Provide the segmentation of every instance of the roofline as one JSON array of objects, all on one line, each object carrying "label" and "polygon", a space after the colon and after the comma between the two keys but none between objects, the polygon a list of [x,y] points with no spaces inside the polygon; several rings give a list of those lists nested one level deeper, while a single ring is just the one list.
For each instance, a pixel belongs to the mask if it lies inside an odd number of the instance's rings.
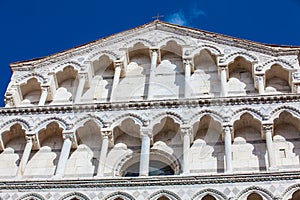
[{"label": "roofline", "polygon": [[140,26],[113,34],[93,41],[76,46],[66,50],[61,51],[45,56],[31,59],[27,60],[14,62],[10,63],[10,67],[11,71],[13,71],[15,67],[21,67],[22,65],[26,65],[31,63],[32,62],[42,60],[46,58],[49,58],[62,55],[77,49],[82,48],[86,46],[96,44],[110,39],[120,34],[124,34],[135,31],[136,30],[155,25],[155,26],[159,24],[175,28],[183,29],[187,31],[192,31],[196,33],[202,32],[200,33],[204,34],[211,35],[218,38],[233,40],[234,41],[249,44],[258,45],[274,49],[275,50],[299,50],[300,53],[300,46],[279,45],[275,44],[270,44],[262,43],[244,39],[242,39],[235,37],[221,34],[208,31],[190,27],[179,25],[174,24],[158,20],[155,20]]}]

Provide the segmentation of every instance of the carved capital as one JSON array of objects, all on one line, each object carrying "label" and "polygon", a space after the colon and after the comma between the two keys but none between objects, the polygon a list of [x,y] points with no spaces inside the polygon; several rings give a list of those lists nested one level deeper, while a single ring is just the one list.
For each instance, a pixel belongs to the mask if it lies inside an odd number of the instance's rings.
[{"label": "carved capital", "polygon": [[259,72],[263,70],[263,67],[261,65],[257,65],[259,66],[256,66],[255,70]]},{"label": "carved capital", "polygon": [[64,131],[62,135],[64,140],[67,139],[72,140],[70,141],[74,142],[74,132],[72,131]]},{"label": "carved capital", "polygon": [[140,130],[141,134],[140,132],[141,137],[147,136],[151,138],[152,138],[152,129],[148,127],[142,127]]},{"label": "carved capital", "polygon": [[184,64],[187,65],[191,65],[192,63],[192,59],[190,58],[185,58],[183,61]]},{"label": "carved capital", "polygon": [[32,135],[27,135],[25,136],[26,138],[27,143],[31,142],[32,143],[36,142],[37,140],[36,135],[30,134]]},{"label": "carved capital", "polygon": [[186,127],[181,127],[181,132],[183,136],[186,135],[187,135],[191,136],[192,134],[192,127],[188,126]]},{"label": "carved capital", "polygon": [[273,124],[269,123],[267,124],[263,124],[262,127],[265,132],[268,131],[272,131],[273,127]]},{"label": "carved capital", "polygon": [[110,140],[112,139],[112,130],[108,129],[102,129],[101,132],[103,138],[106,138]]},{"label": "carved capital", "polygon": [[88,78],[88,74],[86,73],[79,73],[78,76],[79,79],[87,80]]}]

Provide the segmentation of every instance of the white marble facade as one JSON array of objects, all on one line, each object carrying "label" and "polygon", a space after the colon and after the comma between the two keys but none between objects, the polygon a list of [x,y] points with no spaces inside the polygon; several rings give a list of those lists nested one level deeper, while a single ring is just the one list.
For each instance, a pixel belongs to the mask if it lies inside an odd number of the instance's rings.
[{"label": "white marble facade", "polygon": [[157,200],[172,199],[243,199],[247,200],[266,199],[300,199],[300,104],[299,100],[300,84],[299,47],[270,46],[170,24],[157,21],[91,43],[43,58],[10,64],[13,74],[5,95],[6,108],[0,108],[0,199],[38,199],[85,200],[108,199],[112,200],[145,199]]}]

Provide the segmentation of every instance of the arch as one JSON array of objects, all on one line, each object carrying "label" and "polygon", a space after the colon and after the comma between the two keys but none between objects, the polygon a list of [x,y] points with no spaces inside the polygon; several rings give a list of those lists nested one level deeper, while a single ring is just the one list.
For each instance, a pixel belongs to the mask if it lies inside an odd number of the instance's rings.
[{"label": "arch", "polygon": [[239,120],[242,115],[247,113],[249,114],[255,119],[259,121],[263,121],[264,116],[260,111],[250,108],[244,108],[240,109],[234,112],[231,118],[230,123],[232,126],[235,122],[235,121]]},{"label": "arch", "polygon": [[74,68],[75,70],[79,71],[83,68],[81,64],[75,61],[67,61],[59,64],[55,67],[54,67],[52,71],[54,71],[56,73],[60,71],[63,71],[64,68],[70,66]]},{"label": "arch", "polygon": [[208,188],[206,189],[204,189],[200,191],[193,195],[194,196],[190,199],[193,200],[197,200],[202,198],[207,195],[210,195],[214,197],[219,200],[223,200],[227,199],[226,195],[219,191],[214,189]]},{"label": "arch", "polygon": [[112,120],[112,123],[111,128],[113,128],[121,124],[122,122],[123,121],[128,118],[131,119],[137,124],[141,127],[146,123],[146,120],[144,119],[140,116],[136,114],[132,113],[125,113],[127,114],[123,114],[119,116],[118,116]]},{"label": "arch", "polygon": [[229,55],[226,57],[225,58],[223,63],[222,61],[222,65],[225,65],[223,64],[227,65],[232,62],[238,57],[241,57],[248,61],[250,61],[252,63],[259,61],[258,60],[255,56],[249,53],[245,52],[237,52],[233,53]]},{"label": "arch", "polygon": [[289,113],[294,117],[298,119],[300,119],[300,111],[296,108],[290,106],[282,105],[284,106],[280,106],[274,109],[270,114],[270,120],[274,121],[277,117],[278,118],[281,113],[285,111]]},{"label": "arch", "polygon": [[284,59],[276,58],[277,59],[273,59],[265,62],[261,65],[262,67],[262,71],[265,72],[271,68],[272,66],[277,64],[278,65],[282,66],[284,68],[289,70],[294,69],[294,66],[292,64],[285,60]]},{"label": "arch", "polygon": [[10,127],[15,124],[20,124],[25,131],[27,132],[31,130],[31,126],[30,126],[29,122],[26,121],[26,120],[18,118],[14,119],[12,119],[5,122],[1,124],[0,129],[0,133],[4,132],[5,131],[9,130]]},{"label": "arch", "polygon": [[177,44],[182,45],[186,45],[187,43],[185,40],[179,37],[175,36],[169,36],[167,37],[166,37],[162,39],[158,42],[158,46],[161,47],[167,45],[167,43],[171,41],[175,41]]},{"label": "arch", "polygon": [[156,200],[161,197],[164,196],[170,199],[171,200],[180,200],[181,198],[175,193],[168,190],[160,190],[152,194],[147,198],[150,200]]},{"label": "arch", "polygon": [[35,126],[33,130],[35,130],[39,131],[44,128],[46,128],[47,125],[53,122],[56,122],[59,126],[65,130],[68,130],[69,129],[71,125],[67,123],[67,121],[61,118],[57,117],[49,117],[51,118],[47,118],[41,121]]},{"label": "arch", "polygon": [[46,199],[42,196],[36,193],[28,193],[30,194],[26,194],[18,198],[17,200],[44,200]]},{"label": "arch", "polygon": [[165,118],[169,117],[170,118],[174,120],[174,122],[180,125],[183,125],[184,124],[184,120],[182,116],[179,114],[174,112],[168,111],[167,112],[163,112],[153,117],[149,126],[152,127],[153,127],[157,124],[159,124],[162,119]]},{"label": "arch", "polygon": [[282,195],[282,199],[291,199],[294,193],[300,190],[300,184],[298,183],[299,184],[295,184],[290,186],[284,191]]},{"label": "arch", "polygon": [[200,111],[194,114],[190,119],[188,123],[189,126],[192,126],[202,118],[203,116],[208,115],[218,122],[222,124],[223,122],[223,116],[219,113],[215,111],[211,110],[203,110],[201,111]]},{"label": "arch", "polygon": [[20,84],[25,82],[25,83],[32,78],[36,78],[40,83],[45,83],[47,82],[47,78],[43,75],[39,73],[33,72],[34,73],[30,73],[20,77],[16,80],[16,83],[20,83]]},{"label": "arch", "polygon": [[199,52],[203,50],[206,50],[210,52],[210,53],[215,55],[218,56],[222,54],[220,49],[212,45],[207,44],[203,44],[203,45],[198,46],[193,49],[192,50],[189,56],[194,56]]},{"label": "arch", "polygon": [[87,115],[79,119],[74,123],[75,125],[76,126],[72,127],[75,131],[76,130],[81,127],[84,126],[85,123],[91,120],[92,121],[93,121],[98,125],[99,125],[100,128],[104,128],[104,126],[105,122],[99,117],[95,115],[89,114],[87,114]]},{"label": "arch", "polygon": [[111,60],[117,60],[119,57],[119,55],[111,51],[105,50],[101,50],[103,51],[94,51],[87,59],[88,61],[92,61],[99,58],[104,55],[108,56]]},{"label": "arch", "polygon": [[290,74],[291,74],[289,70],[285,68],[281,65],[277,64],[274,64],[270,66],[270,68],[265,71],[265,93],[290,93],[291,91]]},{"label": "arch", "polygon": [[262,196],[263,197],[268,200],[272,200],[275,199],[274,195],[269,191],[266,189],[256,186],[252,186],[250,187],[249,187],[241,191],[236,195],[236,199],[247,199],[244,197],[246,197],[252,193],[256,193]]},{"label": "arch", "polygon": [[155,46],[155,44],[149,40],[148,40],[144,38],[136,38],[127,42],[122,46],[125,48],[130,48],[134,46],[134,45],[138,43],[142,43],[143,45],[147,47],[147,46],[150,47]]},{"label": "arch", "polygon": [[125,200],[135,200],[134,197],[127,193],[118,191],[116,192],[114,192],[108,195],[103,199],[106,200],[113,200],[117,198],[121,198]]},{"label": "arch", "polygon": [[69,193],[61,197],[60,200],[72,200],[72,198],[77,198],[79,200],[89,200],[89,198],[85,195],[81,193],[77,192],[71,192],[73,193]]}]

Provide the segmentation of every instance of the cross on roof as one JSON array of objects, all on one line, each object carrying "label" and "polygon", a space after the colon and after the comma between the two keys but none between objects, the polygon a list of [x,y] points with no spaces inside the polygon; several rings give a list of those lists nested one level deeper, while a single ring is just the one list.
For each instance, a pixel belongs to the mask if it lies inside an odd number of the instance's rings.
[{"label": "cross on roof", "polygon": [[152,17],[152,18],[156,20],[161,20],[159,19],[164,17],[164,15],[161,15],[158,13],[157,15]]}]

